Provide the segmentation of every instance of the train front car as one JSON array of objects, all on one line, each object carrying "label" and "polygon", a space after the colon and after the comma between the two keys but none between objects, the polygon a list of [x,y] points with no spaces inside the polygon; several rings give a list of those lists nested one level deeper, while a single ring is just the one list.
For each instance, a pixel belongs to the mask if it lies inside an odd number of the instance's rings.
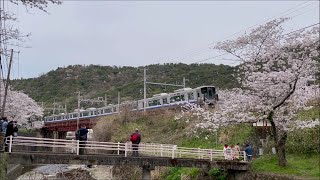
[{"label": "train front car", "polygon": [[216,88],[213,86],[202,86],[197,88],[196,88],[198,96],[198,104],[203,105],[205,104],[210,105],[215,105],[218,100],[218,94],[216,92]]}]

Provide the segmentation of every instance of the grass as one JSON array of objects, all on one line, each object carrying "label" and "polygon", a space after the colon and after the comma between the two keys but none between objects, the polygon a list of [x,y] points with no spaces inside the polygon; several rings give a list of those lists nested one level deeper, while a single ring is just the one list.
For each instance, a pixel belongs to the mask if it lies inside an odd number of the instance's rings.
[{"label": "grass", "polygon": [[[230,126],[226,128],[221,128],[218,132],[218,139],[216,132],[205,132],[201,134],[196,137],[194,136],[190,137],[186,137],[179,142],[178,146],[188,147],[201,148],[223,149],[224,144],[226,143],[230,145],[234,145],[238,143],[242,144],[253,134],[254,130],[251,125],[245,124],[237,124],[239,125]],[[220,139],[221,136],[225,136],[228,138],[224,138]]]},{"label": "grass", "polygon": [[178,145],[179,146],[185,147],[198,148],[205,148],[222,149],[223,147],[223,145],[218,143],[217,145],[216,140],[216,136],[214,135],[210,136],[208,136],[208,139],[206,139],[202,137],[196,138],[198,137],[191,137],[187,138],[187,137],[182,140],[181,141]]},{"label": "grass", "polygon": [[112,127],[108,126],[109,127],[104,127],[106,130],[112,128],[115,130],[112,136],[111,141],[120,142],[124,142],[129,140],[129,136],[133,133],[136,128],[138,128],[142,136],[142,143],[153,143],[174,144],[178,144],[178,141],[180,141],[181,137],[184,133],[182,132],[184,127],[176,122],[174,119],[175,114],[169,111],[164,111],[157,114],[149,114],[137,116],[133,118],[126,123],[122,124],[119,124],[116,118],[114,123],[115,123]]},{"label": "grass", "polygon": [[[176,144],[183,147],[204,148],[223,149],[223,144],[228,143],[229,145],[238,143],[242,144],[254,136],[255,130],[251,124],[240,124],[219,129],[218,134],[218,140],[215,132],[200,132],[195,136],[186,135],[186,133],[194,130],[189,128],[188,124],[174,120],[175,112],[166,111],[156,113],[136,116],[126,123],[125,124],[117,123],[115,125],[107,124],[101,127],[103,131],[107,131],[116,130],[112,134],[111,141],[118,141],[123,142],[129,140],[128,136],[133,132],[135,128],[139,128],[142,135],[142,142],[151,143]],[[286,156],[289,163],[288,167],[281,167],[277,166],[277,160],[275,156],[269,155],[265,155],[252,162],[252,167],[254,172],[264,172],[282,174],[286,174],[307,177],[320,177],[319,168],[319,156],[313,155],[309,156],[301,155],[290,155]],[[200,178],[201,174],[201,170],[196,168],[170,168],[167,172],[163,174],[162,179],[168,179],[172,180],[179,179],[186,176],[192,179]],[[298,142],[298,144],[294,143],[292,146],[293,138],[289,135],[288,140],[291,142],[288,142],[293,152],[301,151],[304,146],[302,142],[308,142],[312,144],[317,140],[317,136],[316,129],[308,134],[308,133],[301,131],[302,135],[298,134],[298,136],[306,137],[304,139],[298,138],[294,138],[294,142]],[[213,169],[209,171],[209,175],[218,179],[224,179],[225,175],[223,171]],[[312,114],[316,114],[315,110],[312,109]],[[309,115],[309,113],[300,115],[303,116]],[[314,154],[312,153],[303,153],[306,154]],[[314,152],[313,150],[307,152]]]},{"label": "grass", "polygon": [[316,119],[320,117],[320,107],[318,106],[316,106],[308,110],[304,110],[299,113],[298,114],[298,118],[302,120],[307,119],[305,120],[312,119]]},{"label": "grass", "polygon": [[277,159],[275,155],[265,155],[257,159],[252,162],[252,166],[253,171],[258,172],[266,172],[270,173],[283,174],[299,176],[307,177],[320,178],[320,156],[319,154],[307,155],[303,155],[299,154],[295,155],[290,153],[287,157],[288,165],[285,167],[281,167],[277,165]]},{"label": "grass", "polygon": [[0,179],[2,179],[2,180],[6,179],[6,169],[5,169],[7,166],[7,154],[1,152],[0,155]]},{"label": "grass", "polygon": [[200,169],[196,168],[183,168],[173,167],[175,168],[171,168],[162,178],[162,179],[171,180],[181,180],[183,176],[186,176],[193,180],[193,179],[197,179],[197,178],[200,173]]}]

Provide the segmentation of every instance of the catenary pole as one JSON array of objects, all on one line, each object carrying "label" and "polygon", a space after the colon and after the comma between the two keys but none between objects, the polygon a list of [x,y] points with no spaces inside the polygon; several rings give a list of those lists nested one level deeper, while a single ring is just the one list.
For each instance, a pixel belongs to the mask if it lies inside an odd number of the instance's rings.
[{"label": "catenary pole", "polygon": [[120,91],[118,91],[118,115],[120,115]]},{"label": "catenary pole", "polygon": [[144,68],[144,99],[143,103],[144,113],[146,110],[146,68]]},{"label": "catenary pole", "polygon": [[80,97],[80,90],[78,93],[78,109],[77,122],[77,131],[79,129],[79,125],[80,113],[80,100],[81,102]]},{"label": "catenary pole", "polygon": [[9,85],[10,79],[10,74],[12,62],[13,56],[13,49],[11,49],[11,54],[10,59],[8,72],[6,81],[5,86],[5,91],[4,96],[2,109],[1,116],[4,117],[5,108],[7,95]]},{"label": "catenary pole", "polygon": [[107,107],[107,95],[105,93],[105,100],[104,98],[105,102],[105,107]]}]

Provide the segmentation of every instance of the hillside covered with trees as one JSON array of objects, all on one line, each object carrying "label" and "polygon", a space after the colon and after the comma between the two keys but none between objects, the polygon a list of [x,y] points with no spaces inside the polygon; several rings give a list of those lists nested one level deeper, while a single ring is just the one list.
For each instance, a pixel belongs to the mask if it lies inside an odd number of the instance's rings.
[{"label": "hillside covered with trees", "polygon": [[[75,92],[80,91],[85,98],[92,98],[103,97],[107,94],[108,103],[117,103],[117,96],[119,90],[121,95],[121,101],[143,99],[143,67],[131,67],[125,66],[121,67],[113,66],[87,65],[89,66],[77,65],[71,65],[67,67],[58,68],[36,78],[22,79],[12,81],[12,86],[14,90],[21,90],[39,103],[43,102],[46,107],[52,107],[54,101],[62,105],[66,103],[69,111],[73,110],[76,106],[77,102],[77,95]],[[147,70],[147,81],[154,82],[177,84],[183,84],[183,77],[186,77],[186,87],[192,88],[204,85],[213,85],[221,89],[237,87],[238,83],[233,75],[236,71],[235,67],[225,65],[205,64],[191,64],[189,65],[180,63],[178,64],[169,63],[167,64],[156,64],[146,66]],[[177,88],[154,85],[147,85],[147,97],[160,93],[167,92],[172,92]]]}]

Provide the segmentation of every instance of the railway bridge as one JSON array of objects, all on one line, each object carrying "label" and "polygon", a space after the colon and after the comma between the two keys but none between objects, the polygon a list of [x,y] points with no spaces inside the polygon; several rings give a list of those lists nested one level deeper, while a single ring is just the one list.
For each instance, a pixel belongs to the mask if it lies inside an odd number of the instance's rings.
[{"label": "railway bridge", "polygon": [[[17,137],[13,138],[12,136],[6,139],[8,146],[8,163],[11,164],[31,165],[38,164],[80,164],[103,165],[129,165],[140,166],[143,170],[143,179],[150,179],[150,171],[154,169],[156,166],[177,167],[194,167],[209,170],[212,168],[224,169],[233,174],[241,174],[249,169],[249,165],[246,160],[245,152],[239,151],[241,161],[224,160],[224,155],[221,150],[194,148],[178,147],[177,145],[165,144],[143,143],[139,144],[139,156],[132,156],[134,150],[129,142],[124,143],[116,142],[107,142],[87,141],[84,147],[80,140],[70,140],[43,138],[25,137]],[[80,149],[84,149],[86,153],[80,154]]]}]

